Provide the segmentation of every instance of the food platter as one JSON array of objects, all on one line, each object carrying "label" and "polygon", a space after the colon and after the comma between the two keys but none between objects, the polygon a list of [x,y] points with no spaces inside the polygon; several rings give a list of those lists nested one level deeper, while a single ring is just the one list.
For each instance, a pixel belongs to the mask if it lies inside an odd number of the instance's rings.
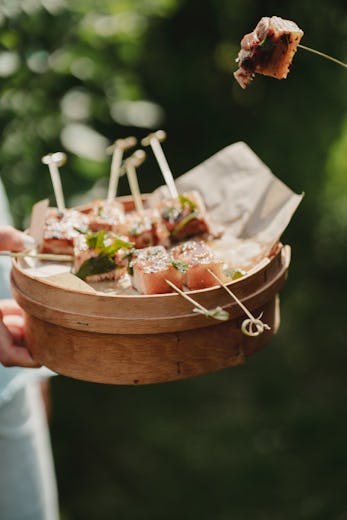
[{"label": "food platter", "polygon": [[290,260],[290,246],[280,246],[275,255],[264,260],[242,278],[228,284],[239,298],[256,317],[263,312],[262,319],[271,328],[256,337],[245,336],[240,329],[246,315],[239,305],[220,287],[211,288],[190,292],[201,304],[207,307],[218,305],[229,312],[230,320],[220,323],[193,312],[191,304],[176,294],[152,295],[115,295],[98,292],[69,272],[41,277],[31,275],[20,260],[13,260],[12,279],[12,288],[15,299],[24,310],[26,317],[26,335],[28,346],[37,361],[60,374],[79,379],[101,383],[134,385],[172,381],[209,373],[239,364],[266,344],[278,328],[279,322],[278,294],[286,279]]},{"label": "food platter", "polygon": [[[197,187],[206,204],[206,222],[214,222],[203,242],[199,235],[189,251],[209,249],[208,263],[174,262],[172,258],[163,270],[154,263],[148,272],[143,268],[143,276],[156,281],[162,276],[165,284],[160,285],[161,290],[150,292],[151,287],[134,284],[136,269],[138,278],[142,272],[139,251],[157,250],[159,246],[136,245],[129,257],[127,272],[118,279],[114,261],[105,278],[95,277],[96,271],[81,276],[81,267],[75,266],[85,249],[76,249],[79,239],[74,242],[73,256],[67,256],[71,264],[42,260],[44,254],[55,252],[43,250],[40,238],[43,219],[38,215],[51,215],[47,201],[40,201],[33,209],[30,232],[41,246],[41,258],[34,252],[13,260],[12,289],[14,297],[26,314],[26,342],[35,360],[60,374],[82,380],[117,385],[138,385],[173,381],[210,373],[240,364],[267,344],[279,327],[279,293],[286,279],[290,262],[290,247],[281,243],[280,238],[302,198],[278,180],[244,143],[233,143],[177,179],[178,199],[186,209],[188,197]],[[132,221],[133,210],[139,215],[163,194],[160,189],[152,194],[113,198],[111,202]],[[100,254],[88,239],[96,233],[86,234],[88,258],[84,261],[94,266],[105,250],[103,245]],[[180,227],[180,233],[196,222],[201,226],[196,205],[187,204],[192,218],[180,217],[187,227]],[[100,202],[92,201],[71,210],[87,216]],[[53,234],[44,239],[43,244],[56,246],[56,232],[54,223]],[[172,266],[180,273],[178,282],[173,283],[169,276]],[[172,233],[172,243],[165,248],[167,257],[177,248]],[[71,239],[63,234],[59,243],[71,247]],[[70,211],[61,207],[62,223]],[[195,237],[179,241],[185,247]],[[215,275],[207,281],[201,271]],[[128,278],[131,284],[123,288],[122,280]],[[210,232],[217,228],[223,229],[222,234]],[[138,239],[130,229],[131,241]],[[193,286],[198,281],[204,280],[204,285]],[[73,230],[84,233],[74,225]]]}]

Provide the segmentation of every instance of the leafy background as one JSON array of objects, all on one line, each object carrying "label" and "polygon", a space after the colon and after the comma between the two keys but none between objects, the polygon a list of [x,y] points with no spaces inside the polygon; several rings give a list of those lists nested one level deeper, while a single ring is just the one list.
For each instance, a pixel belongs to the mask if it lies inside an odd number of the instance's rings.
[{"label": "leafy background", "polygon": [[[33,203],[48,196],[54,204],[49,174],[40,157],[51,151],[64,150],[69,158],[61,173],[68,206],[105,193],[110,161],[104,150],[114,139],[132,134],[140,138],[153,129],[164,128],[169,136],[163,147],[176,177],[232,142],[244,140],[281,180],[297,192],[305,192],[305,197],[282,239],[293,247],[289,279],[281,294],[282,328],[269,345],[243,366],[199,378],[174,383],[142,387],[118,387],[81,382],[60,376],[51,381],[52,416],[51,427],[63,520],[114,519],[130,520],[189,519],[212,520],[247,519],[347,519],[347,435],[346,334],[345,303],[347,237],[347,140],[346,69],[299,49],[289,76],[282,82],[259,76],[245,92],[232,79],[240,38],[254,28],[261,16],[276,15],[296,21],[305,31],[303,43],[347,62],[347,7],[343,0],[287,2],[244,0],[28,0],[1,0],[0,5],[0,122],[2,134],[0,153],[1,177],[7,189],[16,226],[24,229]],[[150,154],[139,179],[142,191],[150,191],[161,182],[158,168]],[[121,181],[120,194],[128,193],[127,184]]]}]

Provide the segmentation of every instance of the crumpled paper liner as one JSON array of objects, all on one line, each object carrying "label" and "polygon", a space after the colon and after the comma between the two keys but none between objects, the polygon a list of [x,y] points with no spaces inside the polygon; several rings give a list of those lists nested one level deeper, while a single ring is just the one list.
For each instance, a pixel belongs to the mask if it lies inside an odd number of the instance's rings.
[{"label": "crumpled paper liner", "polygon": [[[215,223],[222,226],[224,230],[222,237],[213,243],[213,247],[218,254],[236,268],[249,269],[262,259],[268,255],[273,247],[280,239],[302,199],[304,194],[296,194],[273,174],[245,142],[238,142],[228,146],[175,180],[179,193],[197,189],[204,199],[208,213]],[[165,195],[167,189],[162,187],[154,192],[155,198]]]}]

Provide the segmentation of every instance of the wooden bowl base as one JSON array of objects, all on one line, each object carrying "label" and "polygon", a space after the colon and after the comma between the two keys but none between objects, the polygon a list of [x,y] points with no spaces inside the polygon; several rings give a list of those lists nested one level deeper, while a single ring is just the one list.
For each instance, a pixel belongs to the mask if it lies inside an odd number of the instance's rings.
[{"label": "wooden bowl base", "polygon": [[208,327],[171,333],[145,334],[141,335],[94,333],[71,329],[47,322],[30,314],[26,314],[26,340],[34,358],[43,365],[62,375],[93,382],[122,385],[137,385],[173,381],[210,373],[243,363],[247,357],[253,354],[266,344],[279,327],[279,301],[277,294],[258,310],[254,310],[255,317],[263,310],[262,321],[270,326],[272,330],[266,331],[256,337],[245,336],[240,330],[243,319],[231,320]]}]

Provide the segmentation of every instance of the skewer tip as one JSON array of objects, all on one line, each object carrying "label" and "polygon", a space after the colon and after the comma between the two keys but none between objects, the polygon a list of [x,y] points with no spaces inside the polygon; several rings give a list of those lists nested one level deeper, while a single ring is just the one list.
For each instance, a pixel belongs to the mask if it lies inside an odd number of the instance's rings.
[{"label": "skewer tip", "polygon": [[138,149],[130,156],[124,161],[121,167],[119,172],[120,176],[124,175],[126,172],[128,166],[131,166],[136,168],[140,166],[145,160],[146,158],[146,154],[143,150],[139,149]]},{"label": "skewer tip", "polygon": [[56,164],[57,166],[61,166],[66,163],[67,158],[66,154],[62,152],[54,152],[56,153],[51,153],[44,156],[43,156],[41,160],[43,164],[49,165],[52,164]]},{"label": "skewer tip", "polygon": [[132,136],[125,138],[121,139],[117,139],[114,143],[106,148],[106,153],[110,155],[117,149],[124,151],[130,148],[131,148],[137,144],[137,138],[133,136]]},{"label": "skewer tip", "polygon": [[142,139],[141,142],[142,146],[148,146],[151,144],[151,140],[154,139],[155,139],[160,142],[164,141],[166,139],[167,135],[165,131],[163,130],[158,130],[158,131],[151,133]]}]

